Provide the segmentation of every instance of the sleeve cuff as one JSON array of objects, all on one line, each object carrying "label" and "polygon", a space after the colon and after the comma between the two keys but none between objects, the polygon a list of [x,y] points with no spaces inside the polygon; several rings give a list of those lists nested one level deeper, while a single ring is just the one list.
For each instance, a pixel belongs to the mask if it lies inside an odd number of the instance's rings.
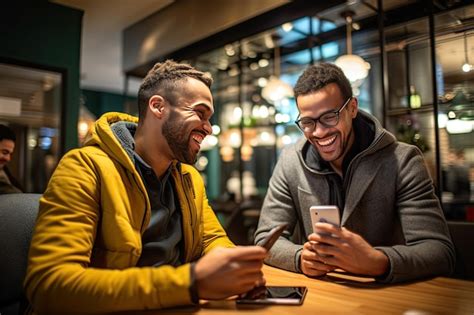
[{"label": "sleeve cuff", "polygon": [[302,271],[300,267],[301,255],[302,249],[304,248],[300,248],[300,249],[296,251],[295,258],[295,269],[298,273],[302,273]]},{"label": "sleeve cuff", "polygon": [[393,263],[391,255],[389,253],[389,249],[388,251],[386,247],[376,247],[374,248],[381,251],[388,257],[389,265],[387,271],[383,274],[375,277],[375,280],[380,283],[389,283],[393,282]]}]

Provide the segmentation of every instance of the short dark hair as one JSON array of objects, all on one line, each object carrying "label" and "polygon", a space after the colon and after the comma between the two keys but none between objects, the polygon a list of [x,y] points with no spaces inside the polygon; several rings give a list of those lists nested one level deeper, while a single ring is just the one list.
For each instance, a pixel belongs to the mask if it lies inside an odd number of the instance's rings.
[{"label": "short dark hair", "polygon": [[2,124],[0,124],[0,141],[5,140],[3,139],[12,140],[14,143],[16,140],[16,136],[13,130],[7,126]]},{"label": "short dark hair", "polygon": [[317,91],[332,83],[336,83],[340,90],[344,100],[345,100],[352,96],[352,89],[349,81],[340,68],[334,64],[328,63],[317,63],[319,64],[312,65],[307,68],[299,78],[294,88],[294,97],[296,98],[301,95],[306,95]]},{"label": "short dark hair", "polygon": [[188,64],[182,63],[177,63],[172,60],[167,60],[162,63],[156,63],[152,69],[148,73],[144,79],[139,89],[138,96],[138,101],[139,119],[144,118],[150,97],[156,94],[161,95],[174,105],[181,83],[188,78],[193,78],[202,82],[210,88],[213,81],[211,75],[197,70]]}]

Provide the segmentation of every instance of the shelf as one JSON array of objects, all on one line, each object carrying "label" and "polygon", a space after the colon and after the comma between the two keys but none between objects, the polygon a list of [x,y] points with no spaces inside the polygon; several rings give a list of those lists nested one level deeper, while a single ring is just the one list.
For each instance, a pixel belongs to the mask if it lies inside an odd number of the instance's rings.
[{"label": "shelf", "polygon": [[387,112],[387,116],[397,116],[415,113],[425,113],[432,112],[434,109],[432,104],[426,104],[428,105],[423,105],[419,108],[414,109],[412,108],[397,108],[389,109]]}]

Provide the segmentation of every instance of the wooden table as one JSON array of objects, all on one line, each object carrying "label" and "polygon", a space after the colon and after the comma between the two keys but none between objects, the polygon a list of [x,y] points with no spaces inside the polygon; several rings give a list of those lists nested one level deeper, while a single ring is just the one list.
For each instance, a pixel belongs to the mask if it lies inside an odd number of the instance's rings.
[{"label": "wooden table", "polygon": [[273,315],[286,314],[343,314],[403,314],[407,315],[436,314],[474,314],[474,282],[440,277],[428,280],[394,285],[383,285],[375,283],[372,278],[361,278],[332,273],[322,279],[312,279],[300,274],[293,273],[268,266],[263,268],[268,285],[308,286],[308,293],[302,306],[237,306],[233,300],[221,301],[203,301],[199,307],[176,308],[158,311],[139,312],[139,314],[220,314],[269,314]]}]

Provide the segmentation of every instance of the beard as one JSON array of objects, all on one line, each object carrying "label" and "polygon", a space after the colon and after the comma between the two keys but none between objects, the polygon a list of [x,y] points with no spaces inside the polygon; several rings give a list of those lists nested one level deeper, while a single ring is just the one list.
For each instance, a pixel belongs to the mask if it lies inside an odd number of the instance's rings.
[{"label": "beard", "polygon": [[163,134],[175,158],[180,162],[193,165],[197,159],[197,153],[193,153],[189,146],[190,135],[184,127],[183,124],[178,122],[178,116],[175,111],[171,111],[167,121],[163,125]]}]

